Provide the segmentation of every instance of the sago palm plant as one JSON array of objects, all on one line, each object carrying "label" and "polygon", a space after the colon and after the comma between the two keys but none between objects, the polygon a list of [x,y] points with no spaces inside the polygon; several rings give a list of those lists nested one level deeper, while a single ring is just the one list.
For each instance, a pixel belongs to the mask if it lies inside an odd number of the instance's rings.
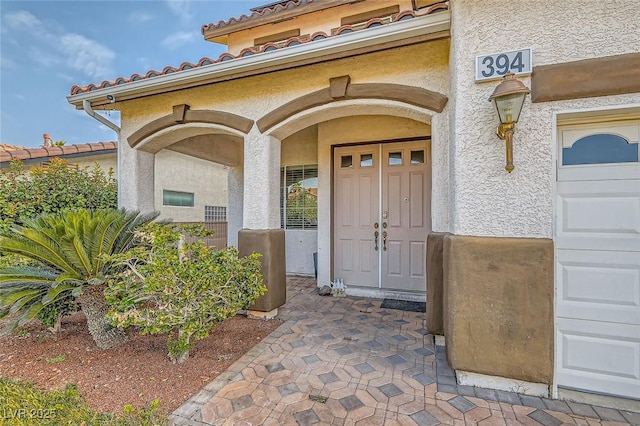
[{"label": "sago palm plant", "polygon": [[32,266],[7,267],[0,270],[0,317],[16,313],[16,318],[10,325],[14,328],[24,324],[32,319],[47,306],[73,296],[86,317],[89,331],[98,347],[105,350],[126,341],[126,332],[112,326],[106,317],[108,308],[104,294],[105,279],[112,266],[106,257],[128,250],[133,243],[135,229],[157,217],[157,213],[145,215],[120,209],[91,210],[79,209],[62,211],[58,213],[41,215],[0,234],[0,253],[19,255],[32,260]]}]

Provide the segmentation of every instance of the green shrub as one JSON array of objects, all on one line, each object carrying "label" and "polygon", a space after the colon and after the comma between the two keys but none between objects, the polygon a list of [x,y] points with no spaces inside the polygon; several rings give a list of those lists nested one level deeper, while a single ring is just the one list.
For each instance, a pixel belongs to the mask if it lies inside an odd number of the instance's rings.
[{"label": "green shrub", "polygon": [[[13,224],[21,225],[27,220],[43,213],[57,212],[63,209],[72,208],[104,209],[117,207],[117,183],[111,170],[106,173],[98,166],[81,168],[67,163],[64,159],[53,158],[47,163],[28,169],[21,161],[14,161],[7,167],[0,168],[0,231],[8,231]],[[59,299],[47,305],[37,314],[37,318],[46,326],[58,331],[61,317],[78,309],[69,297]],[[29,260],[15,256],[4,256],[0,255],[0,268],[11,266],[25,266]]]},{"label": "green shrub", "polygon": [[266,292],[261,273],[258,253],[240,259],[236,248],[230,247],[218,252],[200,242],[182,243],[181,234],[185,229],[176,226],[152,223],[145,226],[139,236],[146,243],[114,257],[114,261],[123,267],[120,272],[108,279],[107,301],[113,308],[109,316],[118,327],[137,326],[143,334],[168,334],[167,345],[170,359],[175,363],[182,363],[188,358],[189,350],[197,341],[208,336],[213,325],[237,314],[239,310],[248,308],[258,297]]},{"label": "green shrub", "polygon": [[69,385],[65,389],[57,391],[44,391],[36,389],[30,384],[16,382],[0,378],[0,423],[15,426],[39,425],[46,426],[69,425],[83,425],[140,426],[150,426],[163,425],[167,422],[165,416],[161,413],[159,403],[156,399],[146,408],[138,410],[129,405],[123,406],[123,414],[101,413],[90,410],[85,404],[75,386]]},{"label": "green shrub", "polygon": [[124,341],[127,337],[123,330],[114,329],[105,316],[108,310],[103,292],[105,286],[105,278],[113,266],[105,257],[128,250],[133,244],[134,232],[138,227],[154,219],[158,214],[146,215],[114,209],[96,210],[77,209],[42,215],[24,221],[24,226],[14,225],[10,231],[0,231],[0,252],[29,259],[31,264],[0,269],[0,318],[12,314],[20,314],[9,326],[9,330],[24,324],[40,314],[47,321],[58,321],[60,315],[66,313],[74,301],[78,303],[86,318],[89,331],[100,349],[108,349]]},{"label": "green shrub", "polygon": [[27,169],[21,161],[14,161],[7,167],[0,168],[0,230],[7,230],[14,223],[21,224],[27,219],[32,218],[42,213],[58,212],[63,209],[74,208],[86,208],[90,210],[112,208],[117,208],[117,183],[112,170],[106,173],[98,166],[81,168],[62,159],[52,158],[48,163]]}]

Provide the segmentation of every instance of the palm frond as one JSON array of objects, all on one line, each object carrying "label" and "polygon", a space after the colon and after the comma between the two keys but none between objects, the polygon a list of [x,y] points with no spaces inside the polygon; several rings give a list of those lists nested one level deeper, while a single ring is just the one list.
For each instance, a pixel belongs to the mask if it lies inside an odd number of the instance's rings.
[{"label": "palm frond", "polygon": [[63,284],[65,285],[60,285],[54,288],[50,288],[42,298],[41,301],[44,305],[55,302],[58,298],[59,299],[61,294],[65,292],[71,291],[77,287],[70,284]]},{"label": "palm frond", "polygon": [[63,271],[73,270],[73,266],[69,262],[64,256],[58,243],[55,239],[49,237],[37,229],[33,228],[22,227],[21,232],[10,237],[7,236],[0,238],[0,251],[7,253],[16,254],[29,258]]},{"label": "palm frond", "polygon": [[45,305],[40,302],[36,302],[31,304],[28,309],[24,310],[17,323],[16,326],[19,327],[25,324],[30,321],[37,316],[39,312],[43,309]]},{"label": "palm frond", "polygon": [[20,299],[16,300],[11,306],[9,310],[9,314],[12,314],[22,310],[31,303],[39,299],[42,294],[42,291],[35,290],[31,290],[28,294],[23,295]]},{"label": "palm frond", "polygon": [[[23,289],[17,289],[11,293],[5,294],[0,295],[0,306],[4,308],[4,307],[13,306],[17,302],[24,298],[31,296],[36,297],[45,292],[40,288],[25,288]],[[15,312],[15,310],[12,311]]]}]

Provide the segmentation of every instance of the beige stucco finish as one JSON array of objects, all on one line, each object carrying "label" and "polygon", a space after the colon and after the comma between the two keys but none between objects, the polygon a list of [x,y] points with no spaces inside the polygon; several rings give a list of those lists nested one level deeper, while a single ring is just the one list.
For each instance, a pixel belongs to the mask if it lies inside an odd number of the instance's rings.
[{"label": "beige stucco finish", "polygon": [[445,237],[443,254],[444,260],[443,314],[448,362],[454,369],[539,383],[551,384],[553,376],[554,307],[553,242],[547,239],[464,237],[449,235]]},{"label": "beige stucco finish", "polygon": [[[205,206],[228,206],[227,171],[224,166],[164,149],[155,155],[155,164],[154,197],[156,210],[161,212],[160,219],[169,218],[182,222],[200,222],[204,221]],[[167,190],[194,193],[194,207],[163,206],[163,190]]]},{"label": "beige stucco finish", "polygon": [[[533,104],[527,99],[514,135],[514,171],[508,175],[504,170],[505,144],[494,135],[499,120],[488,98],[499,82],[474,83],[475,56],[532,47],[534,66],[640,51],[640,33],[637,20],[638,2],[585,0],[518,2],[506,8],[504,1],[455,0],[451,2],[451,91],[450,95],[451,121],[451,157],[452,161],[451,182],[452,208],[455,213],[451,231],[460,235],[531,237],[551,238],[553,234],[554,138],[553,111],[640,102],[639,94]],[[529,87],[531,83],[528,77],[521,80]]]},{"label": "beige stucco finish", "polygon": [[107,173],[112,172],[115,179],[117,176],[117,155],[115,154],[95,155],[88,158],[79,157],[77,158],[71,158],[65,161],[69,163],[74,164],[81,168],[87,168],[91,169],[97,165],[103,172]]},{"label": "beige stucco finish", "polygon": [[376,0],[373,7],[370,2],[363,2],[344,5],[296,17],[285,21],[233,33],[228,35],[227,43],[229,52],[236,55],[243,49],[254,46],[254,40],[263,37],[295,29],[300,29],[300,35],[311,35],[320,31],[331,34],[331,30],[341,26],[341,17],[359,14],[374,9],[379,9],[394,5],[399,5],[399,11],[412,10],[412,5],[411,0]]}]

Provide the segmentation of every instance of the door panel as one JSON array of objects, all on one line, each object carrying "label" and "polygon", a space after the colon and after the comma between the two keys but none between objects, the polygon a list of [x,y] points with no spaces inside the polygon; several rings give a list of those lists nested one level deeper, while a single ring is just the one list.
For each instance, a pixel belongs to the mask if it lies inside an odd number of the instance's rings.
[{"label": "door panel", "polygon": [[[426,275],[424,266],[418,267],[417,262],[424,264],[426,257],[426,238],[431,229],[430,204],[431,183],[428,147],[425,142],[413,142],[409,143],[387,144],[382,146],[382,223],[388,226],[382,231],[387,233],[387,250],[382,250],[382,288],[426,292]],[[423,151],[422,155],[414,154]],[[401,269],[398,271],[398,261]],[[393,251],[389,250],[393,244]]]},{"label": "door panel", "polygon": [[[334,277],[342,279],[347,286],[351,285],[369,287],[379,287],[379,257],[374,236],[374,224],[378,221],[379,209],[379,180],[377,171],[378,157],[378,148],[372,144],[367,146],[335,148],[334,155],[335,186],[334,241],[335,252],[334,261]],[[372,161],[361,161],[361,155],[372,155]]]},{"label": "door panel", "polygon": [[640,393],[640,326],[595,321],[575,320],[560,317],[557,321],[557,344],[560,349],[557,376],[558,383],[569,388],[588,390],[633,398],[637,398]]},{"label": "door panel", "polygon": [[[335,278],[343,279],[346,285],[426,292],[426,273],[425,269],[426,237],[430,229],[430,195],[431,191],[429,149],[427,142],[376,144],[334,148],[335,195],[334,203]],[[376,248],[376,230],[378,235]]]}]

